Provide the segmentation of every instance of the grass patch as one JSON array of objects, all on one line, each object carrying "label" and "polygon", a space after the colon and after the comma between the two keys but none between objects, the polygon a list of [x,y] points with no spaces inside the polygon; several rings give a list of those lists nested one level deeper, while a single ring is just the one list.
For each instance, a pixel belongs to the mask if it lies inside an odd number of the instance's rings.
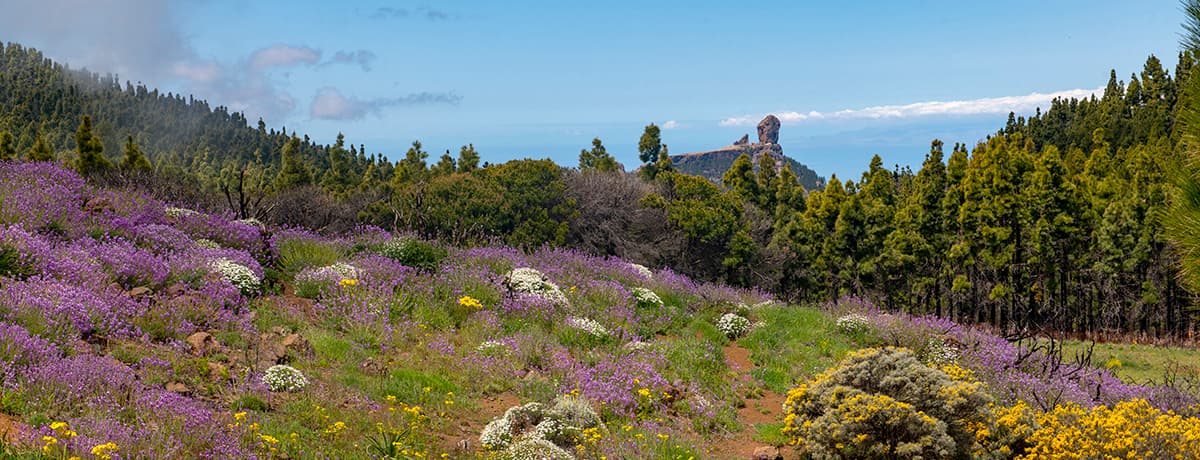
[{"label": "grass patch", "polygon": [[805,378],[833,365],[848,352],[858,347],[851,339],[837,332],[835,321],[815,308],[790,306],[767,306],[757,310],[756,317],[767,325],[752,330],[746,337],[739,340],[740,344],[751,351],[751,360],[759,367],[751,373],[760,383],[775,392],[784,393],[800,378]]},{"label": "grass patch", "polygon": [[276,247],[279,253],[278,265],[282,279],[289,279],[302,270],[311,267],[321,267],[333,264],[346,255],[345,249],[339,244],[331,242],[325,242],[302,238],[280,241]]},{"label": "grass patch", "polygon": [[774,423],[755,424],[754,429],[753,440],[759,442],[775,446],[782,446],[787,445],[790,439],[781,432],[784,426],[784,422],[776,422]]},{"label": "grass patch", "polygon": [[[1163,347],[1151,345],[1126,343],[1096,343],[1092,356],[1093,365],[1110,370],[1119,378],[1127,382],[1138,383],[1154,382],[1161,383],[1166,372],[1170,370],[1194,373],[1200,372],[1200,356],[1194,349],[1175,347]],[[1063,345],[1064,358],[1069,360],[1078,353],[1084,353],[1092,342],[1065,341]]]}]

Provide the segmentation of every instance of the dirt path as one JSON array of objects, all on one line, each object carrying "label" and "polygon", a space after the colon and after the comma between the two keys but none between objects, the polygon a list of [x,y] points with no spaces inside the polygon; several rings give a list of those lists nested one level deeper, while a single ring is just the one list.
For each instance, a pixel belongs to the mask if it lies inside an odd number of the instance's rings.
[{"label": "dirt path", "polygon": [[[753,439],[757,424],[772,423],[782,420],[782,404],[786,396],[764,389],[760,397],[746,400],[746,405],[738,410],[737,417],[742,429],[714,442],[709,447],[709,453],[713,459],[723,459],[741,460],[750,459],[757,448],[769,446]],[[729,369],[737,374],[737,379],[751,386],[755,385],[751,372],[755,367],[750,358],[750,351],[735,343],[731,343],[722,349]],[[787,459],[791,459],[789,450],[781,447],[780,452]]]}]

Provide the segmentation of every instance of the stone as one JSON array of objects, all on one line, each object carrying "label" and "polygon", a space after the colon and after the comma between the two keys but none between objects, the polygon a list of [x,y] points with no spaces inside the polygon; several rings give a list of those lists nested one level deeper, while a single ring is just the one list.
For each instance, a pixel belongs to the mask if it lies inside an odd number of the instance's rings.
[{"label": "stone", "polygon": [[90,199],[85,203],[84,210],[90,213],[98,213],[107,210],[115,209],[114,208],[111,202],[108,198],[100,197]]},{"label": "stone", "polygon": [[781,123],[779,119],[773,115],[767,115],[758,125],[757,127],[759,142],[765,144],[777,144],[778,142],[779,131]]},{"label": "stone", "polygon": [[737,141],[732,145],[737,146],[742,146],[749,145],[749,138],[748,134],[745,134]]},{"label": "stone", "polygon": [[228,371],[225,365],[217,362],[211,361],[207,362],[207,366],[209,374],[209,378],[216,379],[224,379],[228,377]]},{"label": "stone", "polygon": [[750,458],[752,460],[782,460],[783,458],[780,451],[777,447],[769,446],[763,446],[755,449]]},{"label": "stone", "polygon": [[311,346],[308,341],[298,334],[293,333],[285,336],[280,342],[281,347],[285,350],[285,353],[300,355],[305,355],[311,352]]},{"label": "stone", "polygon": [[186,385],[182,383],[178,382],[171,382],[165,385],[165,389],[170,392],[182,395],[187,395],[191,393],[190,388]]},{"label": "stone", "polygon": [[136,299],[144,297],[151,294],[152,292],[150,288],[143,286],[131,288],[126,294],[129,297]]},{"label": "stone", "polygon": [[201,356],[205,356],[216,350],[217,346],[216,341],[211,334],[204,332],[197,332],[188,336],[186,341],[192,348],[193,353]]}]

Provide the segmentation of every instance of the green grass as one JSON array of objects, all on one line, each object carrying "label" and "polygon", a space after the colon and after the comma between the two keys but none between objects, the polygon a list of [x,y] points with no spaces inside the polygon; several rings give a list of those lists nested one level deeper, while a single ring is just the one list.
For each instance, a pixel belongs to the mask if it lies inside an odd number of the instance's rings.
[{"label": "green grass", "polygon": [[[1167,370],[1175,368],[1192,373],[1200,372],[1200,356],[1195,349],[1176,347],[1163,347],[1143,344],[1121,343],[1096,343],[1092,356],[1092,362],[1095,366],[1109,369],[1118,377],[1127,382],[1144,383],[1151,381],[1161,383]],[[1086,351],[1091,342],[1068,341],[1063,343],[1064,358],[1069,361],[1078,353]]]},{"label": "green grass", "polygon": [[785,393],[798,379],[810,376],[833,365],[848,352],[862,346],[849,337],[837,331],[834,320],[815,308],[791,306],[767,306],[756,310],[753,315],[757,321],[764,321],[765,325],[754,330],[747,336],[739,340],[739,344],[751,351],[751,360],[758,366],[752,373],[756,380],[776,393]]},{"label": "green grass", "polygon": [[286,278],[290,278],[303,269],[310,267],[322,267],[335,263],[346,254],[345,249],[338,244],[321,242],[307,239],[292,239],[281,241],[278,245],[279,258],[278,263],[280,271]]},{"label": "green grass", "polygon": [[776,446],[783,446],[788,444],[792,440],[781,432],[785,424],[781,422],[757,424],[754,427],[754,434],[752,439],[758,442]]}]

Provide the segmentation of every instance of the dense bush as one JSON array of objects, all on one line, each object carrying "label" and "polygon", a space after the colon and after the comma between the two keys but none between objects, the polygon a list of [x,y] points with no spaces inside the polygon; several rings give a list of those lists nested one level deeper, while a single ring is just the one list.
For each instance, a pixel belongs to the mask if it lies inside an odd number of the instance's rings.
[{"label": "dense bush", "polygon": [[909,350],[889,347],[880,349],[864,349],[850,354],[839,364],[789,392],[784,407],[786,415],[784,433],[815,458],[955,458],[968,456],[976,450],[978,431],[991,425],[990,398],[978,382],[954,380],[943,371],[923,365]]},{"label": "dense bush", "polygon": [[1164,412],[1154,408],[1145,400],[1137,399],[1118,403],[1111,407],[1099,406],[1089,410],[1076,404],[1062,405],[1037,417],[1040,426],[1029,438],[1031,447],[1024,459],[1144,458],[1195,458],[1200,452],[1200,419],[1181,416],[1172,412]]},{"label": "dense bush", "polygon": [[397,261],[404,265],[432,272],[437,270],[441,262],[448,254],[447,250],[433,243],[409,237],[394,238],[378,247],[378,252],[382,255]]}]

